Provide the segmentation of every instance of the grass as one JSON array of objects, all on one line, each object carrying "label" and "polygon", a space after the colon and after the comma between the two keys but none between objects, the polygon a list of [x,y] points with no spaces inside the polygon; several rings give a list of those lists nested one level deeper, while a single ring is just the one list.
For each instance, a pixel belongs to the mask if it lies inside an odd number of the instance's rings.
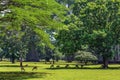
[{"label": "grass", "polygon": [[[120,65],[118,64],[110,65],[110,68],[108,69],[102,69],[101,70],[100,65],[93,65],[85,66],[84,69],[77,69],[74,67],[74,63],[69,63],[70,65],[68,69],[64,68],[64,67],[66,63],[62,62],[60,62],[61,66],[60,64],[60,68],[56,68],[50,69],[50,64],[45,64],[42,62],[23,62],[23,65],[28,64],[28,67],[25,67],[26,72],[21,72],[19,65],[19,62],[15,63],[16,64],[12,64],[9,62],[0,62],[0,80],[120,80],[119,78],[120,72]],[[32,71],[32,67],[34,66],[38,66],[38,70],[36,70]],[[59,63],[55,64],[58,65]]]},{"label": "grass", "polygon": [[20,80],[34,78],[41,78],[47,73],[43,73],[29,72],[0,72],[0,80]]}]

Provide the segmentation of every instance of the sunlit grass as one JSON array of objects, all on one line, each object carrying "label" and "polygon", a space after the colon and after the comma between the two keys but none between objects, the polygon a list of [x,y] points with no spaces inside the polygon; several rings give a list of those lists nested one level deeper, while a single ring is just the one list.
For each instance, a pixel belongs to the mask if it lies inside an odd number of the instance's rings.
[{"label": "sunlit grass", "polygon": [[[120,66],[119,64],[109,65],[111,67],[108,69],[101,69],[100,66],[102,65],[92,65],[84,66],[85,69],[80,69],[82,68],[77,69],[74,64],[76,64],[75,62],[73,63],[68,63],[70,64],[69,68],[66,69],[64,66],[66,65],[64,64],[69,64],[64,62],[56,63],[55,66],[59,64],[60,66],[60,68],[56,68],[50,69],[50,64],[44,64],[44,62],[23,62],[23,66],[24,65],[28,64],[28,67],[23,67],[25,68],[25,72],[21,72],[21,70],[19,66],[19,62],[15,63],[16,64],[12,64],[9,62],[0,62],[0,80],[120,80],[119,78],[120,72]],[[38,66],[38,70],[36,70],[32,71],[33,66]]]}]

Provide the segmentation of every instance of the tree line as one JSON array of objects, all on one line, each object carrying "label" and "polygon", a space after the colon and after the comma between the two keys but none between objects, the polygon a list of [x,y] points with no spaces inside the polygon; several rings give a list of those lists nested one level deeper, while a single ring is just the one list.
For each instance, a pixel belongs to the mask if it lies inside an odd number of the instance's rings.
[{"label": "tree line", "polygon": [[103,68],[107,68],[108,67],[108,63],[111,58],[113,58],[116,53],[114,49],[114,47],[120,43],[120,1],[118,0],[55,0],[30,0],[32,1],[24,0],[1,0],[0,3],[0,54],[1,58],[3,57],[10,58],[10,60],[14,63],[15,59],[19,59],[21,63],[24,58],[28,61],[39,61],[39,57],[47,60],[45,61],[49,61],[51,57],[54,61],[55,58],[56,60],[60,58],[69,61],[78,60],[76,61],[81,61],[82,58],[84,62],[85,61],[90,59],[91,60],[97,60],[97,56],[102,58]]}]

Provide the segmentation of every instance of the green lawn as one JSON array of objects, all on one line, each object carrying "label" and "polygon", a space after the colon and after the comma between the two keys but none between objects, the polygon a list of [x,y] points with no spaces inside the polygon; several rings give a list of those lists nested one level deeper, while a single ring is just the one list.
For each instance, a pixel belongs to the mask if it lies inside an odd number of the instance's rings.
[{"label": "green lawn", "polygon": [[[70,69],[65,69],[63,63],[60,67],[62,68],[56,69],[49,69],[50,65],[51,64],[45,64],[41,62],[42,63],[38,62],[37,63],[33,62],[24,62],[23,65],[28,64],[28,67],[25,67],[26,72],[21,72],[20,68],[19,67],[19,63],[13,64],[12,64],[9,62],[0,62],[0,80],[120,80],[120,68],[119,70],[120,65],[110,65],[111,69],[99,69],[100,65],[95,65],[85,66],[86,69],[78,69],[74,68],[74,66],[72,63],[69,68]],[[35,65],[38,66],[38,70],[32,71],[32,67]],[[116,69],[117,68],[119,69]]]}]

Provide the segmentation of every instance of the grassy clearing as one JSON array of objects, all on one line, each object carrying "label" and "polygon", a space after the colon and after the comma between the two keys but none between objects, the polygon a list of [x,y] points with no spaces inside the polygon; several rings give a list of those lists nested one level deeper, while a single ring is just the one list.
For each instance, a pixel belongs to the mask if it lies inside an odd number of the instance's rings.
[{"label": "grassy clearing", "polygon": [[[100,65],[93,65],[85,66],[86,69],[76,69],[73,64],[73,62],[68,69],[64,68],[64,64],[63,62],[61,66],[60,64],[60,68],[50,69],[49,70],[50,64],[46,64],[38,62],[37,63],[31,62],[24,62],[23,65],[28,64],[28,67],[25,67],[26,72],[21,72],[20,69],[19,64],[18,62],[14,64],[12,64],[9,62],[0,62],[0,80],[120,80],[119,78],[120,72],[120,65],[118,64],[114,65],[110,65],[110,69],[100,69]],[[38,66],[38,70],[32,71],[32,67],[35,65]],[[60,63],[55,64],[57,65]]]}]

